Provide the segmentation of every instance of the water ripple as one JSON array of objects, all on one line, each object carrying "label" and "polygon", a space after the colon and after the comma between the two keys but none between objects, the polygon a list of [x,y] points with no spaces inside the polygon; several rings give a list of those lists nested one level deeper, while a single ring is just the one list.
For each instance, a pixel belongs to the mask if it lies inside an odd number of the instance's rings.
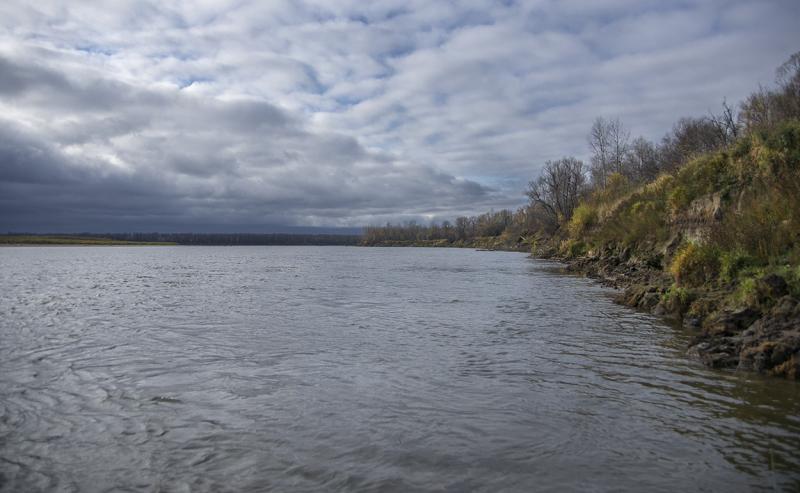
[{"label": "water ripple", "polygon": [[800,389],[797,383],[705,369],[683,355],[688,334],[611,303],[609,292],[590,281],[554,273],[552,265],[510,253],[455,250],[251,247],[223,248],[17,248],[0,249],[0,491],[219,491],[268,490],[426,491],[703,490],[750,491],[800,488]]}]

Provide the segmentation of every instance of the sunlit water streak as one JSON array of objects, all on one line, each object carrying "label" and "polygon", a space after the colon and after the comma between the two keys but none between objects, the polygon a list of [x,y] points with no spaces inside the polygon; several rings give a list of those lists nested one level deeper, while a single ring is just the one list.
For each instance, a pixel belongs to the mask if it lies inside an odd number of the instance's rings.
[{"label": "sunlit water streak", "polygon": [[610,303],[609,292],[591,281],[555,273],[551,264],[511,253],[429,249],[371,249],[336,247],[160,247],[156,248],[18,247],[0,249],[0,483],[2,491],[207,490],[500,491],[626,490],[631,491],[767,491],[800,488],[800,385],[787,381],[705,369],[683,355],[687,336],[649,316]]}]

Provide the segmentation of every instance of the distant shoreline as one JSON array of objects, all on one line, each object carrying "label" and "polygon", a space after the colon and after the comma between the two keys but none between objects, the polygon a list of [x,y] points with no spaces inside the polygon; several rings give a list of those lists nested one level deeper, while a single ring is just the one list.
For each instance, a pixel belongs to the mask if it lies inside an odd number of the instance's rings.
[{"label": "distant shoreline", "polygon": [[355,246],[361,242],[361,237],[356,235],[306,234],[267,233],[261,234],[239,233],[96,233],[50,234],[23,234],[0,234],[0,246],[270,246],[299,246],[304,245],[315,246],[346,245]]},{"label": "distant shoreline", "polygon": [[0,243],[0,248],[21,247],[91,247],[95,246],[102,247],[120,247],[131,246],[152,247],[159,246],[184,246],[173,243],[164,243],[160,244],[156,243],[94,243]]},{"label": "distant shoreline", "polygon": [[176,246],[178,243],[170,242],[148,242],[119,240],[108,238],[90,236],[66,235],[62,236],[56,235],[0,235],[0,246]]}]

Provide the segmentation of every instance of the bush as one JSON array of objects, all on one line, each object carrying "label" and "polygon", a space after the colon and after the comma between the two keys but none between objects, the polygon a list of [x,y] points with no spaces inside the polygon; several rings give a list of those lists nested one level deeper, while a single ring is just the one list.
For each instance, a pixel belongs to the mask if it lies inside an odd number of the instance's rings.
[{"label": "bush", "polygon": [[649,196],[656,198],[665,197],[668,191],[673,187],[675,180],[673,176],[668,174],[662,174],[653,181],[644,185],[642,189],[643,194]]},{"label": "bush", "polygon": [[685,207],[690,203],[691,199],[689,192],[687,188],[683,186],[676,186],[670,193],[668,197],[669,204],[672,211],[677,211]]},{"label": "bush", "polygon": [[628,179],[620,173],[612,173],[607,177],[605,186],[595,191],[594,199],[601,202],[609,202],[622,197],[631,190],[631,185]]},{"label": "bush", "polygon": [[622,217],[624,226],[626,230],[622,237],[623,241],[628,244],[639,244],[648,241],[656,242],[663,241],[669,234],[665,217],[665,212],[659,202],[646,198],[643,200],[633,203]]},{"label": "bush", "polygon": [[587,245],[583,242],[570,239],[562,242],[561,247],[562,253],[568,257],[571,258],[579,257],[585,255],[588,250]]},{"label": "bush", "polygon": [[780,177],[787,174],[794,174],[800,167],[800,121],[789,121],[781,124],[775,130],[757,132],[753,137],[755,142],[751,152],[755,161],[762,172],[774,176]]},{"label": "bush", "polygon": [[674,179],[667,175],[663,175],[653,182],[642,186],[622,198],[617,200],[611,204],[600,203],[597,207],[598,213],[598,224],[592,231],[593,243],[618,242],[638,248],[645,248],[648,244],[652,245],[667,239],[669,235],[668,218],[666,211],[666,196],[672,185]]},{"label": "bush", "polygon": [[729,155],[725,151],[696,157],[677,172],[675,185],[669,196],[669,205],[674,213],[688,206],[693,200],[715,192],[726,192],[735,184],[735,178],[732,172]]},{"label": "bush", "polygon": [[662,296],[662,302],[667,309],[672,312],[685,313],[695,299],[695,294],[688,289],[674,285],[672,285]]},{"label": "bush", "polygon": [[755,277],[748,277],[741,282],[733,298],[740,304],[748,306],[755,304],[757,296],[757,282]]},{"label": "bush", "polygon": [[750,187],[746,193],[741,195],[738,200],[738,210],[731,210],[723,216],[723,220],[712,228],[711,236],[714,243],[752,257],[754,263],[766,264],[783,255],[790,253],[800,239],[800,226],[797,215],[800,205],[798,198],[788,196],[775,187],[767,188]]},{"label": "bush", "polygon": [[597,220],[597,210],[589,204],[580,204],[574,211],[571,219],[568,225],[568,229],[570,236],[576,239],[580,237],[596,224]]},{"label": "bush", "polygon": [[715,280],[719,276],[720,268],[719,249],[710,245],[701,245],[694,243],[688,243],[676,255],[670,267],[670,271],[674,278],[678,286],[692,286],[696,287]]},{"label": "bush", "polygon": [[723,252],[720,256],[720,278],[729,282],[734,281],[743,270],[754,265],[755,263],[754,259],[749,254],[737,248],[736,250]]}]

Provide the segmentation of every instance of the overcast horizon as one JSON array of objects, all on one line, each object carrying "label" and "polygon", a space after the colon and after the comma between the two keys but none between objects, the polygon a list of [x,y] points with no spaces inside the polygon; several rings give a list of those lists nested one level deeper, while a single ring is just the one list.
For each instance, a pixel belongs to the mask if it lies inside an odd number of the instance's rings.
[{"label": "overcast horizon", "polygon": [[466,2],[358,1],[280,2],[113,2],[100,9],[95,2],[4,2],[0,9],[0,231],[56,232],[163,231],[225,232],[324,231],[406,220],[437,221],[525,204],[524,188],[546,161],[568,155],[588,159],[587,133],[595,117],[619,118],[633,135],[658,141],[681,116],[702,116],[719,109],[723,99],[735,105],[760,85],[772,86],[776,68],[800,47],[800,3],[793,1],[666,1],[474,1]]}]

